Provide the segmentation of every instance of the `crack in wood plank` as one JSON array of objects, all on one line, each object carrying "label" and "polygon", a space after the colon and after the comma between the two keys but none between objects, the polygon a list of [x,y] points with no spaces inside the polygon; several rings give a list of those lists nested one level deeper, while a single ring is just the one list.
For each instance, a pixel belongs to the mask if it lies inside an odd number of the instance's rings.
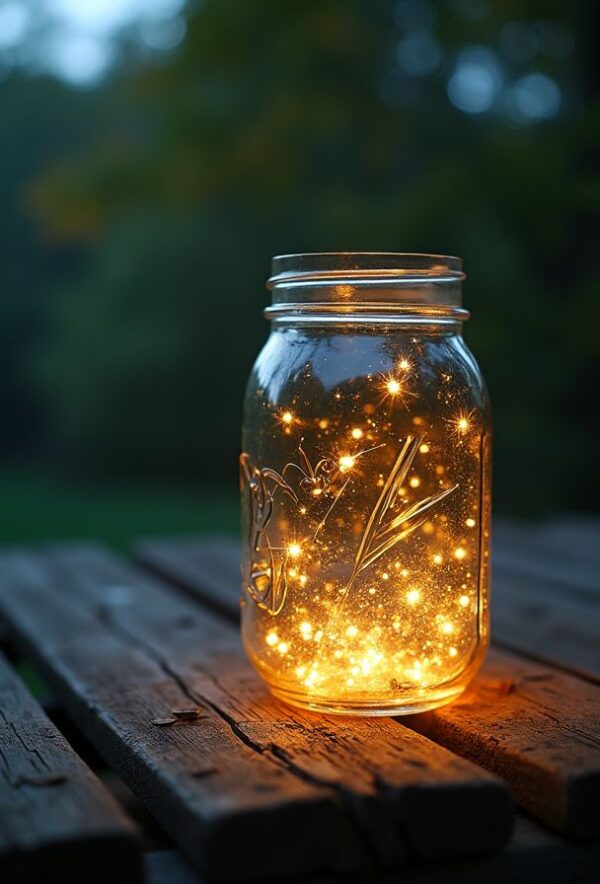
[{"label": "crack in wood plank", "polygon": [[[189,700],[210,710],[228,725],[233,735],[249,748],[301,780],[314,786],[333,790],[343,802],[349,817],[370,858],[374,868],[383,868],[380,853],[374,840],[373,828],[368,819],[359,813],[359,807],[350,790],[344,788],[342,784],[316,776],[293,761],[289,754],[282,748],[273,743],[263,744],[254,741],[243,727],[243,722],[239,723],[216,703],[200,691],[191,687],[184,678],[167,660],[164,656],[149,644],[119,622],[110,606],[100,605],[97,610],[104,625],[109,626],[149,656],[161,669],[164,673],[174,681],[182,692]],[[202,667],[198,666],[204,676],[211,681],[221,690],[225,690],[211,672]],[[410,849],[406,839],[402,838],[404,850]],[[377,788],[375,777],[372,784]],[[396,832],[395,836],[400,839],[400,833]]]}]

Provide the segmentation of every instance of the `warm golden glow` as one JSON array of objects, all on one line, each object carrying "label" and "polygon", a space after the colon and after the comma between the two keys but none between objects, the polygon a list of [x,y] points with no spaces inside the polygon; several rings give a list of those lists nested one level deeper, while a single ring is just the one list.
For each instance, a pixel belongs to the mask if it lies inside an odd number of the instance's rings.
[{"label": "warm golden glow", "polygon": [[485,562],[485,516],[482,512],[482,415],[456,387],[458,372],[431,384],[431,367],[421,373],[416,345],[409,355],[392,354],[395,375],[379,371],[315,394],[314,373],[306,393],[286,392],[293,409],[265,400],[260,405],[266,426],[255,454],[243,455],[242,468],[249,534],[244,571],[243,636],[251,658],[276,694],[304,706],[341,711],[374,706],[424,708],[444,700],[471,667],[481,640],[481,571]]},{"label": "warm golden glow", "polygon": [[472,416],[471,413],[467,413],[461,412],[454,418],[453,423],[455,432],[459,437],[464,436],[468,433],[471,428],[471,420]]}]

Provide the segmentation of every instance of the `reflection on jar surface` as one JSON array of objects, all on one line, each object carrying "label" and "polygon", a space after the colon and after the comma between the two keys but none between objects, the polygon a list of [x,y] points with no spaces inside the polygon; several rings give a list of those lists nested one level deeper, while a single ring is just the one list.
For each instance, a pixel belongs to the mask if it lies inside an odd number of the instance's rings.
[{"label": "reflection on jar surface", "polygon": [[490,422],[485,386],[459,329],[467,315],[460,305],[461,270],[459,260],[434,256],[347,254],[291,256],[274,260],[272,332],[253,369],[246,394],[241,472],[244,532],[242,620],[243,641],[251,661],[275,695],[291,703],[317,710],[350,714],[395,714],[421,711],[448,702],[463,691],[481,663],[488,639],[490,479]]}]

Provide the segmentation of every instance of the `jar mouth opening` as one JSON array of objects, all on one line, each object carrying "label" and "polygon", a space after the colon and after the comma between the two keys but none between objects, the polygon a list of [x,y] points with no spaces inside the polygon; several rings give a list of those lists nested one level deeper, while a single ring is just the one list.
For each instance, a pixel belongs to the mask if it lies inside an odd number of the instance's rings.
[{"label": "jar mouth opening", "polygon": [[461,282],[465,277],[462,260],[455,256],[421,253],[385,252],[314,252],[281,255],[275,256],[272,261],[272,272],[266,287],[272,290],[277,286],[293,284],[337,284],[345,282],[374,284],[378,283],[404,285],[421,281],[429,284]]}]

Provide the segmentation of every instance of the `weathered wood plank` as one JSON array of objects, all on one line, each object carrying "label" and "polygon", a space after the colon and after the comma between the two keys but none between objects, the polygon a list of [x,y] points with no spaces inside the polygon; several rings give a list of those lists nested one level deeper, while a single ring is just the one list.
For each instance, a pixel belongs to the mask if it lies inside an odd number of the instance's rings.
[{"label": "weathered wood plank", "polygon": [[[201,868],[235,880],[269,871],[261,840],[266,828],[276,840],[269,861],[274,875],[298,868],[302,873],[319,867],[330,850],[322,833],[331,831],[335,810],[325,791],[307,784],[262,757],[235,734],[229,722],[217,714],[173,728],[154,727],[152,720],[168,716],[171,709],[194,702],[187,688],[159,657],[143,646],[143,640],[118,630],[111,613],[130,604],[137,593],[137,608],[144,602],[139,592],[116,581],[105,586],[105,603],[84,593],[85,584],[46,557],[7,555],[0,561],[0,595],[3,613],[83,732]],[[309,819],[317,826],[318,836],[309,844],[306,834]],[[289,831],[296,830],[300,856],[290,850]],[[227,850],[227,843],[238,843],[238,850]],[[182,620],[178,629],[185,631],[187,620]],[[280,846],[285,843],[289,856]]]},{"label": "weathered wood plank", "polygon": [[143,539],[136,543],[133,550],[134,559],[147,569],[174,584],[213,610],[233,620],[238,620],[240,608],[240,542],[230,537],[216,535],[208,537]]},{"label": "weathered wood plank", "polygon": [[496,564],[512,573],[519,573],[529,578],[536,584],[543,584],[547,593],[560,599],[568,592],[569,597],[577,600],[595,610],[600,602],[600,573],[596,564],[574,555],[563,552],[543,539],[543,534],[530,529],[528,533],[521,533],[516,526],[503,523],[495,528],[494,541],[494,556]]},{"label": "weathered wood plank", "polygon": [[[429,858],[463,855],[465,851],[490,849],[507,840],[508,828],[506,795],[498,792],[498,782],[481,781],[479,769],[456,768],[456,756],[439,756],[432,743],[415,744],[405,729],[400,741],[397,728],[390,721],[342,723],[340,719],[330,719],[321,727],[319,717],[295,711],[273,699],[248,665],[240,645],[237,631],[225,626],[222,620],[202,614],[195,633],[187,632],[176,641],[170,640],[163,627],[175,617],[173,596],[118,559],[79,547],[61,552],[61,563],[75,573],[91,576],[90,590],[97,594],[108,581],[144,582],[144,606],[136,614],[124,607],[121,622],[130,631],[143,620],[146,636],[158,653],[165,656],[187,680],[203,669],[202,697],[236,723],[240,734],[262,753],[271,752],[301,779],[334,787],[345,802],[350,801],[352,820],[359,819],[359,830],[377,864],[394,864],[404,851]],[[155,615],[145,618],[150,592],[156,607]],[[449,825],[446,809],[451,805],[456,824]],[[437,816],[446,820],[443,831],[436,826]],[[470,818],[470,833],[462,828]],[[186,612],[199,609],[185,605]],[[482,817],[474,815],[476,804]]]},{"label": "weathered wood plank", "polygon": [[582,544],[576,546],[577,554],[572,551],[573,544],[556,544],[560,531],[550,543],[545,535],[550,527],[547,523],[529,523],[504,519],[494,521],[493,584],[493,636],[504,646],[554,662],[600,684],[600,573],[596,564],[582,556]]},{"label": "weathered wood plank", "polygon": [[411,717],[410,725],[422,733],[497,773],[511,783],[520,804],[549,825],[575,839],[592,839],[600,836],[600,687],[555,669],[521,658],[515,654],[491,650],[481,673],[466,693],[454,703],[433,712]]},{"label": "weathered wood plank", "polygon": [[548,592],[544,581],[504,568],[495,562],[493,568],[492,617],[492,634],[494,641],[502,646],[566,669],[600,684],[600,595],[598,608],[569,596],[568,587],[560,597]]},{"label": "weathered wood plank", "polygon": [[74,752],[37,703],[5,660],[0,655],[0,882],[33,882],[53,880],[81,884],[83,866],[86,880],[103,881],[117,869],[125,881],[142,881],[141,851],[138,834],[133,824],[98,780]]},{"label": "weathered wood plank", "polygon": [[[510,782],[521,804],[541,819],[572,837],[587,838],[600,834],[600,687],[557,670],[496,650],[490,656],[481,674],[465,697],[450,706],[406,721],[413,727],[455,751],[498,773]],[[221,546],[219,555],[223,556],[221,570],[217,568],[215,552],[209,578],[205,578],[201,555],[197,547],[192,562],[185,563],[185,549],[176,543],[171,554],[165,541],[154,554],[149,544],[137,548],[138,557],[166,575],[173,569],[175,582],[190,589],[202,587],[197,593],[230,599],[233,594],[226,586],[237,569],[232,548]],[[230,616],[234,613],[233,604],[227,604]]]},{"label": "weathered wood plank", "polygon": [[[295,712],[271,698],[245,660],[236,630],[112,556],[95,549],[78,547],[47,555],[3,557],[0,561],[0,608],[82,728],[200,869],[237,880],[396,866],[412,855],[433,859],[499,848],[509,838],[513,805],[501,781],[419,735],[388,720],[347,722]],[[168,715],[171,708],[192,702],[203,708],[202,719],[165,728],[152,727],[150,720]]]}]

